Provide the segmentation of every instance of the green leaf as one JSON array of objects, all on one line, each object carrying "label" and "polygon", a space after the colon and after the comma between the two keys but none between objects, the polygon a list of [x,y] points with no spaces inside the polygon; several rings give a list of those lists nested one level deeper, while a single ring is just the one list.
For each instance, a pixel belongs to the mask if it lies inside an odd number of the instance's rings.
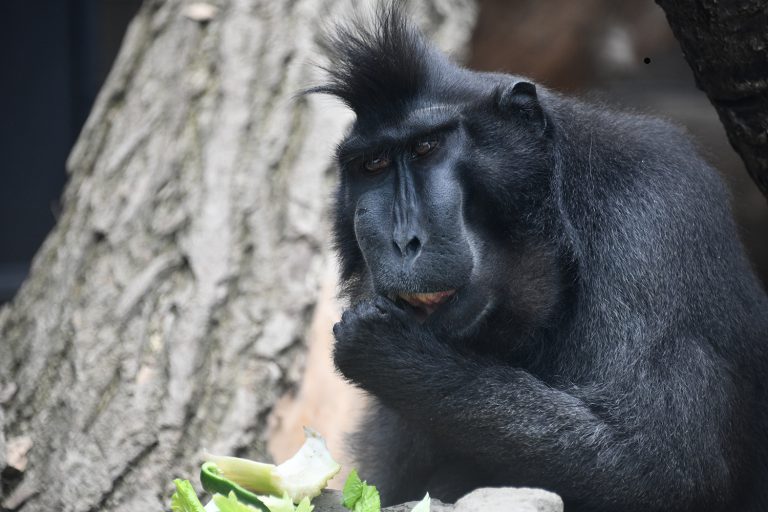
[{"label": "green leaf", "polygon": [[375,486],[369,485],[363,482],[362,496],[360,498],[354,505],[354,512],[380,512],[381,508],[380,503],[380,498],[379,493]]},{"label": "green leaf", "polygon": [[234,492],[238,500],[254,507],[262,512],[270,512],[269,509],[258,496],[235,482],[225,477],[221,469],[213,462],[204,462],[201,468],[200,479],[203,489],[212,494],[220,494],[227,497],[231,492]]},{"label": "green leaf", "polygon": [[360,479],[356,470],[352,470],[348,476],[343,489],[342,494],[343,498],[342,505],[350,510],[354,512],[380,512],[380,497],[377,489],[373,486],[368,484]]},{"label": "green leaf", "polygon": [[271,512],[294,512],[295,509],[292,501],[286,492],[282,497],[272,496],[262,496],[261,499]]},{"label": "green leaf", "polygon": [[171,508],[173,512],[205,512],[204,508],[198,498],[191,484],[188,480],[175,479],[174,481],[177,491],[172,495],[171,502]]},{"label": "green leaf", "polygon": [[342,493],[343,497],[342,505],[350,510],[354,510],[355,504],[362,498],[364,484],[360,479],[357,472],[354,468],[349,474],[345,482]]},{"label": "green leaf", "polygon": [[412,509],[412,512],[430,512],[431,500],[428,492],[423,499]]},{"label": "green leaf", "polygon": [[214,502],[221,512],[261,512],[256,508],[238,501],[237,497],[234,492],[230,492],[226,497],[220,494],[216,494],[212,497]]},{"label": "green leaf", "polygon": [[310,512],[314,509],[314,505],[311,505],[308,497],[304,497],[301,501],[297,506],[295,510],[295,512]]},{"label": "green leaf", "polygon": [[270,512],[310,512],[315,508],[310,503],[309,497],[304,497],[298,505],[294,506],[293,502],[288,493],[286,491],[281,498],[274,496],[260,496],[260,498],[265,505],[269,508]]},{"label": "green leaf", "polygon": [[[283,497],[279,498],[275,496],[260,496],[262,502],[266,505],[270,512],[311,512],[315,508],[310,502],[309,498],[305,497],[296,507],[287,493],[284,493]],[[234,492],[230,492],[227,497],[220,494],[215,494],[212,499],[221,512],[260,512],[258,509],[240,501]]]}]

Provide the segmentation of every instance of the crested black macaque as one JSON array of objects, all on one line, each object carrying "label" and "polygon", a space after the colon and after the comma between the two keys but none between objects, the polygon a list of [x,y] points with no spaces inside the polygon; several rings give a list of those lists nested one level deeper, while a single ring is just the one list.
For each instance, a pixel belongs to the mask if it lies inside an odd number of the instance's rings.
[{"label": "crested black macaque", "polygon": [[425,492],[449,502],[480,486],[534,486],[561,494],[569,511],[768,511],[768,298],[750,267],[736,233],[722,181],[680,129],[664,121],[566,98],[515,75],[474,72],[460,67],[432,47],[394,8],[386,7],[367,28],[339,28],[330,41],[333,58],[327,83],[309,91],[336,95],[357,114],[350,132],[338,147],[339,183],[335,198],[335,238],[346,294],[352,304],[335,327],[335,365],[344,377],[373,396],[375,402],[355,441],[362,476],[378,486],[385,504],[421,498]]}]

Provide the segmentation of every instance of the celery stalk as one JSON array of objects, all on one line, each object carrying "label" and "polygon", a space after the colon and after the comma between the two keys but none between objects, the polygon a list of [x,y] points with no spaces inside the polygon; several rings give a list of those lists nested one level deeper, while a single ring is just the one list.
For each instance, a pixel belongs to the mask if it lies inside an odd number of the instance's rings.
[{"label": "celery stalk", "polygon": [[339,472],[341,466],[333,460],[328,450],[324,439],[314,430],[305,427],[305,442],[295,455],[278,466],[232,457],[210,455],[206,456],[206,460],[215,464],[225,478],[249,490],[259,494],[268,494],[281,497],[285,494],[295,503],[300,503],[303,498],[312,498],[318,496],[329,480]]},{"label": "celery stalk", "polygon": [[175,479],[173,482],[176,487],[176,490],[172,496],[171,506],[172,512],[204,512],[204,509],[197,496],[191,484],[188,480]]},{"label": "celery stalk", "polygon": [[266,494],[281,495],[282,491],[279,486],[279,482],[275,481],[273,474],[277,467],[273,464],[263,463],[241,458],[226,456],[206,455],[206,461],[214,463],[221,476],[239,485],[248,490],[261,494]]}]

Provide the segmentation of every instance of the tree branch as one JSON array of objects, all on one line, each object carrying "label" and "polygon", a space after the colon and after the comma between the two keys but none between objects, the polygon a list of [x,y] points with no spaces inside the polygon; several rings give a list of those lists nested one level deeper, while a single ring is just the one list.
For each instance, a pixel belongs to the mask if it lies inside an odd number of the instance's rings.
[{"label": "tree branch", "polygon": [[694,74],[697,86],[705,92],[717,111],[732,145],[742,158],[750,175],[764,195],[768,198],[768,4],[763,0],[744,0],[729,2],[714,0],[656,0],[665,12],[670,25]]}]

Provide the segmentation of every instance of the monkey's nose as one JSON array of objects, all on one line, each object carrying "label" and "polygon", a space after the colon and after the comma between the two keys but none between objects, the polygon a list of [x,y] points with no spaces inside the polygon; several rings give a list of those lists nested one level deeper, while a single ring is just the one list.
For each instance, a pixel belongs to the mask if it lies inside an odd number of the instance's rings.
[{"label": "monkey's nose", "polygon": [[415,235],[409,235],[411,236],[395,237],[393,243],[395,249],[403,258],[414,259],[421,253],[422,243],[419,237]]}]

